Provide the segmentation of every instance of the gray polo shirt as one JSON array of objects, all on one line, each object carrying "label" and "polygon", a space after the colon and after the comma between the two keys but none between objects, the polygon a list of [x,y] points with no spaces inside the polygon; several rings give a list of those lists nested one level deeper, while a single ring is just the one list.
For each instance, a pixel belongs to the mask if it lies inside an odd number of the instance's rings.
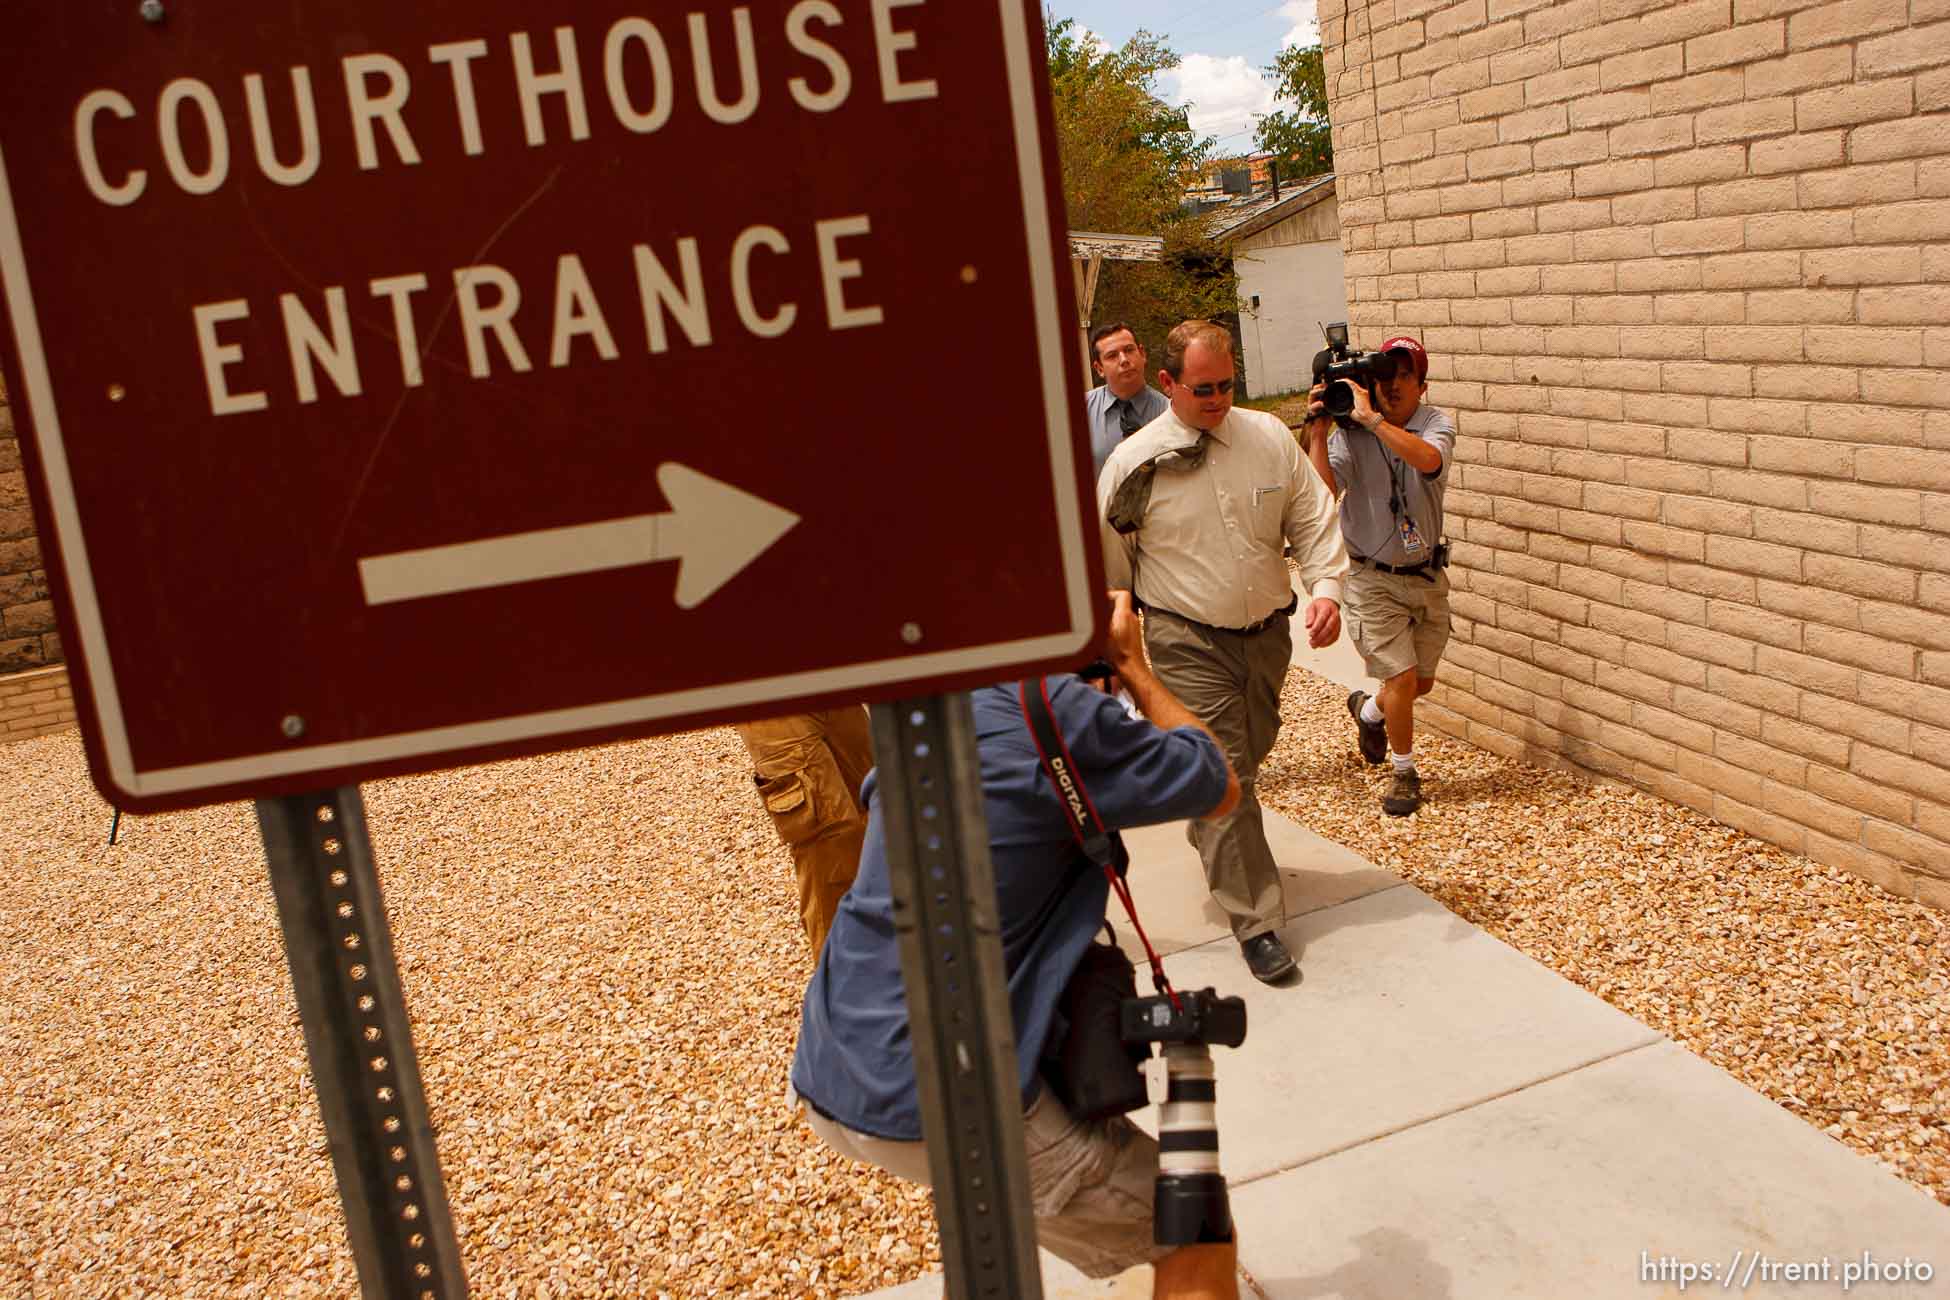
[{"label": "gray polo shirt", "polygon": [[[1093,462],[1092,481],[1097,481],[1110,454],[1125,436],[1118,416],[1112,409],[1112,404],[1117,400],[1106,385],[1100,385],[1086,395],[1086,412],[1090,435]],[[1147,384],[1141,387],[1129,400],[1136,413],[1136,427],[1141,428],[1168,410],[1170,401],[1161,393]]]},{"label": "gray polo shirt", "polygon": [[[1456,427],[1445,411],[1423,403],[1403,427],[1439,450],[1442,464],[1433,476],[1420,473],[1387,450],[1376,435],[1360,430],[1351,432],[1335,427],[1329,436],[1328,461],[1344,493],[1340,509],[1341,530],[1350,555],[1394,565],[1413,564],[1428,560],[1436,543],[1441,540],[1444,523],[1443,504]],[[1398,522],[1390,506],[1392,484],[1402,515],[1413,520],[1425,544],[1421,551],[1412,555],[1403,548]]]}]

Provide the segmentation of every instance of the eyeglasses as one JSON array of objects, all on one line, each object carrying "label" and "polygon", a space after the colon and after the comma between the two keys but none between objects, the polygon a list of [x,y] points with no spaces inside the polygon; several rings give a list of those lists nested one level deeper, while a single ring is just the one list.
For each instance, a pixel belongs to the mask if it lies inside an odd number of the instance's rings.
[{"label": "eyeglasses", "polygon": [[1235,386],[1236,380],[1230,378],[1210,383],[1195,385],[1181,385],[1194,396],[1201,399],[1212,397],[1216,394],[1224,395],[1232,392]]}]

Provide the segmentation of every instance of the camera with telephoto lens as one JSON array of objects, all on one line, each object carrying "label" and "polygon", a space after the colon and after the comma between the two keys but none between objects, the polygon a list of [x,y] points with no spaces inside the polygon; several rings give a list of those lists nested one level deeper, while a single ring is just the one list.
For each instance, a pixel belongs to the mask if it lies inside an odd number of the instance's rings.
[{"label": "camera with telephoto lens", "polygon": [[1178,992],[1176,1006],[1170,995],[1125,998],[1120,1009],[1122,1038],[1127,1043],[1186,1043],[1240,1047],[1246,1036],[1246,1007],[1238,996],[1219,997],[1212,988]]},{"label": "camera with telephoto lens", "polygon": [[1390,353],[1355,353],[1349,345],[1347,323],[1339,322],[1322,326],[1328,347],[1315,354],[1312,365],[1313,383],[1327,385],[1321,399],[1323,406],[1341,428],[1352,431],[1361,427],[1351,418],[1354,402],[1353,389],[1356,384],[1367,391],[1371,405],[1379,405],[1376,387],[1394,376],[1398,364]]},{"label": "camera with telephoto lens", "polygon": [[1227,1185],[1219,1166],[1215,1074],[1209,1045],[1240,1046],[1246,1037],[1247,1019],[1244,1001],[1237,996],[1219,997],[1213,988],[1123,999],[1120,1010],[1122,1037],[1127,1044],[1161,1043],[1167,1071],[1167,1095],[1159,1114],[1159,1169],[1154,1188],[1154,1240],[1163,1246],[1231,1242],[1234,1238]]}]

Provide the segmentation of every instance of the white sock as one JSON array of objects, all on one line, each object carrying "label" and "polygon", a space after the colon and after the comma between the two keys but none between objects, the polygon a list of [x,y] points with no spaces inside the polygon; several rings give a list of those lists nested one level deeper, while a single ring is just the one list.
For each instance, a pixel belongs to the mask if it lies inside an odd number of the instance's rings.
[{"label": "white sock", "polygon": [[1378,705],[1376,698],[1370,695],[1364,702],[1360,712],[1361,721],[1371,724],[1377,724],[1385,722],[1385,717]]},{"label": "white sock", "polygon": [[1412,749],[1408,752],[1400,753],[1390,752],[1390,758],[1395,770],[1399,772],[1411,772],[1415,770],[1414,756]]}]

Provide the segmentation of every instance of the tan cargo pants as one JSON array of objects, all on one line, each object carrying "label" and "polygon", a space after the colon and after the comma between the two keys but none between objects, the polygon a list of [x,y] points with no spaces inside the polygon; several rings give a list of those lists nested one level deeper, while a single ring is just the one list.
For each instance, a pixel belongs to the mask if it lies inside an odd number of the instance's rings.
[{"label": "tan cargo pants", "polygon": [[799,889],[802,924],[815,958],[821,949],[839,903],[857,873],[868,818],[857,794],[873,763],[868,714],[860,705],[735,725],[755,766],[754,783],[779,835],[792,853]]},{"label": "tan cargo pants", "polygon": [[1255,785],[1258,767],[1272,749],[1280,727],[1280,690],[1292,657],[1290,616],[1278,616],[1258,633],[1246,634],[1211,628],[1156,609],[1145,612],[1145,644],[1154,669],[1167,688],[1216,735],[1239,780],[1242,795],[1235,810],[1222,818],[1191,821],[1188,837],[1200,854],[1211,894],[1227,916],[1235,938],[1242,942],[1280,927],[1284,922],[1283,888],[1267,839]]}]

